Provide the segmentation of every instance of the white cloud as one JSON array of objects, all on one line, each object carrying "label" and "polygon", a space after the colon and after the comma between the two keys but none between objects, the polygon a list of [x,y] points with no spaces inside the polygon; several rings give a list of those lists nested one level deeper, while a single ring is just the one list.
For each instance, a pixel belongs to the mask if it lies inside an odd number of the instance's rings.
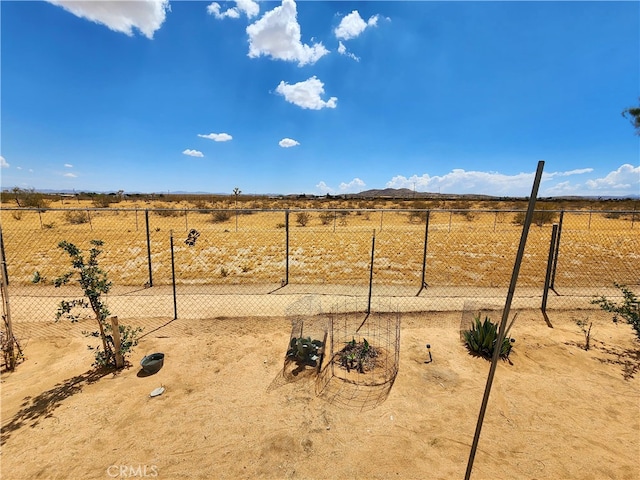
[{"label": "white cloud", "polygon": [[414,175],[408,178],[400,175],[394,177],[386,184],[386,188],[407,188],[436,193],[467,193],[484,194],[498,196],[520,196],[530,194],[533,181],[536,173],[520,173],[513,175],[507,175],[495,172],[466,171],[462,169],[454,169],[450,172],[441,176],[431,176],[427,174],[420,176]]},{"label": "white cloud", "polygon": [[224,142],[232,140],[232,136],[226,133],[212,133],[208,134],[198,134],[198,137],[204,138],[216,141],[217,142]]},{"label": "white cloud", "polygon": [[336,108],[338,99],[335,97],[331,97],[326,101],[321,100],[321,95],[324,94],[324,84],[314,76],[304,81],[292,84],[281,81],[276,90],[277,93],[284,96],[285,100],[302,108],[307,109],[319,110],[323,108]]},{"label": "white cloud", "polygon": [[288,148],[300,145],[300,143],[293,139],[287,138],[283,138],[283,139],[279,141],[279,146],[284,148]]},{"label": "white cloud", "polygon": [[235,7],[230,8],[225,11],[221,11],[220,3],[214,2],[207,6],[207,12],[212,15],[213,15],[218,19],[222,19],[226,17],[233,18],[239,18],[241,13],[244,13],[248,18],[252,18],[258,15],[259,11],[259,4],[252,0],[237,0]]},{"label": "white cloud", "polygon": [[73,168],[73,165],[71,164],[65,163],[64,166],[66,168]]},{"label": "white cloud", "polygon": [[614,194],[617,192],[622,192],[629,191],[633,194],[640,195],[640,166],[636,167],[629,164],[623,164],[616,170],[609,173],[605,177],[587,181],[586,186],[590,189],[597,191],[603,191],[608,194]]},{"label": "white cloud", "polygon": [[350,52],[348,52],[345,46],[342,42],[343,41],[339,41],[339,45],[337,50],[339,54],[344,55],[358,62],[360,61],[360,58],[358,57],[354,54]]},{"label": "white cloud", "polygon": [[185,149],[182,153],[185,155],[195,157],[204,157],[203,153],[197,150],[189,149]]},{"label": "white cloud", "polygon": [[22,167],[19,166],[15,168],[17,168],[17,170],[22,170]]},{"label": "white cloud", "polygon": [[62,176],[69,178],[77,178],[77,175],[72,173],[66,173]]},{"label": "white cloud", "polygon": [[207,11],[210,15],[214,15],[216,19],[222,19],[226,17],[233,18],[240,18],[240,13],[237,8],[233,7],[221,13],[221,6],[216,1],[207,6]]},{"label": "white cloud", "polygon": [[302,43],[300,26],[297,21],[296,3],[292,0],[283,0],[281,5],[266,13],[258,20],[247,27],[246,31],[249,37],[249,57],[256,58],[265,55],[274,59],[298,62],[299,66],[315,63],[323,56],[329,53],[322,43],[315,43],[311,46]]},{"label": "white cloud", "polygon": [[340,183],[337,189],[333,188],[328,185],[323,181],[321,181],[315,186],[321,194],[338,194],[353,193],[357,193],[363,190],[366,185],[361,179],[356,177],[349,182],[344,182]]},{"label": "white cloud", "polygon": [[373,27],[377,25],[378,15],[371,16],[367,22],[362,19],[358,11],[354,9],[354,11],[342,18],[342,19],[339,25],[334,31],[336,38],[346,40],[358,37],[367,27]]},{"label": "white cloud", "polygon": [[[440,193],[467,193],[484,194],[496,196],[526,196],[530,194],[535,176],[535,172],[523,173],[508,175],[495,172],[466,171],[462,169],[454,169],[450,172],[441,176],[431,176],[427,174],[405,177],[401,175],[396,176],[386,183],[387,188],[407,188],[425,192]],[[583,183],[568,180],[555,183],[556,179],[593,173],[593,168],[585,168],[566,171],[543,173],[539,196],[581,195],[586,196],[601,195],[640,195],[640,167],[634,167],[629,164],[625,164],[602,178],[587,180]]]},{"label": "white cloud", "polygon": [[28,171],[29,173],[33,173],[34,171],[34,170],[30,168]]},{"label": "white cloud", "polygon": [[10,166],[11,165],[7,162],[3,156],[0,156],[0,168],[9,168]]},{"label": "white cloud", "polygon": [[166,17],[166,12],[170,10],[169,0],[108,1],[74,0],[47,0],[53,4],[59,6],[80,18],[84,18],[96,23],[102,24],[114,31],[124,33],[129,36],[133,35],[134,27],[151,40],[154,34],[162,25]]}]

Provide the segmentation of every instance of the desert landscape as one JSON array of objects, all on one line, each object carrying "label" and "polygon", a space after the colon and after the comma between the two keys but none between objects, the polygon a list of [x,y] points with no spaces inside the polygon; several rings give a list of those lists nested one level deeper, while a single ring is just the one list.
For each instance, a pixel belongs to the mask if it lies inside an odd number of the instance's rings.
[{"label": "desert landscape", "polygon": [[[489,367],[488,360],[470,355],[460,340],[461,312],[402,313],[398,372],[394,382],[384,387],[358,386],[338,379],[321,389],[316,370],[289,375],[283,367],[292,324],[286,317],[222,318],[172,321],[145,319],[145,334],[131,358],[131,366],[116,373],[101,373],[89,368],[92,359],[81,331],[88,328],[86,320],[77,324],[22,322],[15,326],[26,356],[15,372],[2,374],[2,479],[217,478],[310,479],[315,478],[442,479],[463,478]],[[574,479],[634,479],[639,477],[640,423],[638,408],[640,397],[638,344],[629,325],[612,323],[610,315],[598,310],[549,312],[550,329],[538,310],[521,310],[510,334],[517,340],[508,361],[499,362],[471,478]],[[142,376],[139,363],[144,354],[164,352],[165,366],[155,375]],[[582,317],[593,322],[590,350],[584,351],[584,336],[575,322]],[[151,399],[149,393],[162,385],[165,394]],[[425,343],[430,343],[433,361],[429,363]]]},{"label": "desert landscape", "polygon": [[[431,211],[429,228],[428,291],[417,297],[425,233],[424,211],[388,210],[393,203],[360,205],[366,209],[338,213],[354,203],[333,203],[329,220],[316,203],[292,203],[289,238],[290,285],[280,286],[284,263],[284,210],[262,210],[236,215],[229,202],[199,206],[228,209],[225,221],[213,221],[214,210],[190,210],[194,201],[168,205],[123,201],[109,211],[62,200],[58,210],[3,210],[2,219],[15,333],[24,355],[15,372],[2,372],[2,479],[129,478],[400,479],[463,478],[490,363],[469,353],[460,336],[478,305],[491,305],[491,318],[498,322],[521,228],[514,220],[514,205],[502,204],[503,210]],[[532,226],[511,315],[518,315],[509,336],[516,339],[510,356],[499,363],[471,478],[593,478],[632,479],[640,477],[639,350],[632,328],[589,303],[597,295],[618,295],[611,282],[623,279],[637,285],[638,243],[633,215],[609,213],[601,209],[576,210],[566,215],[557,281],[558,288],[545,315],[538,308],[549,248],[551,224]],[[59,298],[74,298],[78,291],[52,288],[53,279],[68,269],[69,261],[56,244],[65,238],[86,249],[92,237],[106,241],[101,264],[115,284],[105,301],[122,323],[144,329],[127,367],[118,372],[94,370],[85,332],[96,323],[86,315],[77,323],[53,320]],[[354,299],[349,314],[393,366],[369,380],[343,371],[333,355],[353,332],[333,306]],[[294,324],[324,325],[326,353],[315,368],[292,369],[287,356]],[[171,240],[174,246],[180,316],[171,320]],[[165,354],[163,369],[150,376],[140,369],[141,358],[157,351]],[[400,338],[390,342],[388,331],[374,323],[393,312]],[[154,287],[147,287],[146,215],[150,220],[150,243]],[[374,308],[365,314],[368,275],[375,279]],[[192,227],[201,232],[195,248],[183,242]],[[585,349],[584,322],[592,324],[590,350]],[[68,213],[86,212],[85,222],[73,223]],[[372,238],[376,237],[376,259],[370,271]],[[301,211],[310,214],[304,225],[295,218]],[[161,386],[165,393],[153,398],[150,393]]]}]

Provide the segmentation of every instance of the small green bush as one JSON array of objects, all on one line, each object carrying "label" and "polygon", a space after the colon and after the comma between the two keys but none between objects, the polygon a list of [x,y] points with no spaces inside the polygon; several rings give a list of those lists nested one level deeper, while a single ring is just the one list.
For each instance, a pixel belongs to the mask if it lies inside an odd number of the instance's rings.
[{"label": "small green bush", "polygon": [[627,323],[631,325],[638,339],[640,340],[640,301],[630,289],[624,285],[614,283],[615,287],[621,290],[623,296],[623,300],[621,304],[613,302],[603,296],[593,299],[591,303],[599,306],[602,310],[613,313],[613,322],[616,324],[621,316]]},{"label": "small green bush", "polygon": [[[492,322],[487,315],[482,322],[478,313],[474,318],[470,329],[463,332],[463,337],[466,345],[470,352],[491,359],[493,355],[496,343],[498,339],[498,325]],[[512,343],[516,341],[507,336],[509,328],[506,333],[501,346],[500,355],[503,359],[508,357],[512,348]]]}]

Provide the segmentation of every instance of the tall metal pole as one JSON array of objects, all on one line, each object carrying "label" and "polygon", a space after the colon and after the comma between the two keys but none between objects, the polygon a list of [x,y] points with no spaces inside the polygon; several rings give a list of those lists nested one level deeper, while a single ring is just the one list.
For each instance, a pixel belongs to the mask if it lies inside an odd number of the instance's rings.
[{"label": "tall metal pole", "polygon": [[529,228],[532,222],[538,191],[544,166],[544,161],[539,161],[530,198],[527,212],[525,218],[522,233],[509,288],[501,321],[498,336],[494,350],[490,369],[481,406],[472,445],[465,475],[465,480],[469,480],[470,478],[482,428],[483,422],[494,377],[501,350],[500,348],[505,337],[505,332],[522,259],[524,254]]},{"label": "tall metal pole", "polygon": [[422,272],[421,281],[421,285],[420,289],[416,295],[419,296],[423,289],[428,287],[428,286],[425,280],[426,274],[427,247],[428,243],[428,232],[429,226],[430,210],[427,210],[426,213],[425,231],[424,242],[423,257]]},{"label": "tall metal pole", "polygon": [[373,273],[374,265],[375,243],[375,228],[373,231],[372,243],[371,256],[371,261],[369,281],[368,303],[367,312],[365,313],[370,314],[371,312],[371,305],[372,289]]},{"label": "tall metal pole", "polygon": [[555,279],[556,275],[559,252],[560,242],[563,223],[564,211],[563,209],[560,213],[559,221],[558,225],[558,229],[555,246],[554,247],[554,255],[552,271],[550,283],[549,288],[555,291]]},{"label": "tall metal pole", "polygon": [[148,210],[145,210],[146,234],[147,243],[148,263],[148,269],[149,279],[148,283],[149,287],[153,287],[152,269],[151,254],[150,238],[149,219],[149,214]]},{"label": "tall metal pole", "polygon": [[173,233],[173,229],[170,232],[170,238],[171,260],[172,280],[173,292],[173,296],[174,316],[174,320],[177,319],[177,303],[176,286],[175,269],[174,250]]},{"label": "tall metal pole", "polygon": [[285,242],[286,257],[284,285],[288,285],[289,281],[289,212],[288,208],[285,212],[285,233],[286,237]]},{"label": "tall metal pole", "polygon": [[553,268],[553,261],[555,252],[557,245],[557,236],[559,228],[557,224],[553,224],[547,266],[541,309],[543,313],[546,313],[546,309],[548,297],[548,293],[550,286],[551,276]]}]

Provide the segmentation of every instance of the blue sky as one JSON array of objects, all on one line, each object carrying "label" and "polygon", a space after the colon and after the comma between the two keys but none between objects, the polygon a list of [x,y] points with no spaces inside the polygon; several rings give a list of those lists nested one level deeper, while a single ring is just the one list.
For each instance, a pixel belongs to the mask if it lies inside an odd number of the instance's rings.
[{"label": "blue sky", "polygon": [[389,187],[431,192],[528,195],[538,160],[546,160],[540,195],[640,195],[640,139],[621,111],[636,104],[640,95],[640,2],[340,2],[336,1],[228,2],[146,1],[103,1],[1,2],[1,187],[142,192],[195,191],[230,193],[237,186],[245,193],[346,193]]}]

